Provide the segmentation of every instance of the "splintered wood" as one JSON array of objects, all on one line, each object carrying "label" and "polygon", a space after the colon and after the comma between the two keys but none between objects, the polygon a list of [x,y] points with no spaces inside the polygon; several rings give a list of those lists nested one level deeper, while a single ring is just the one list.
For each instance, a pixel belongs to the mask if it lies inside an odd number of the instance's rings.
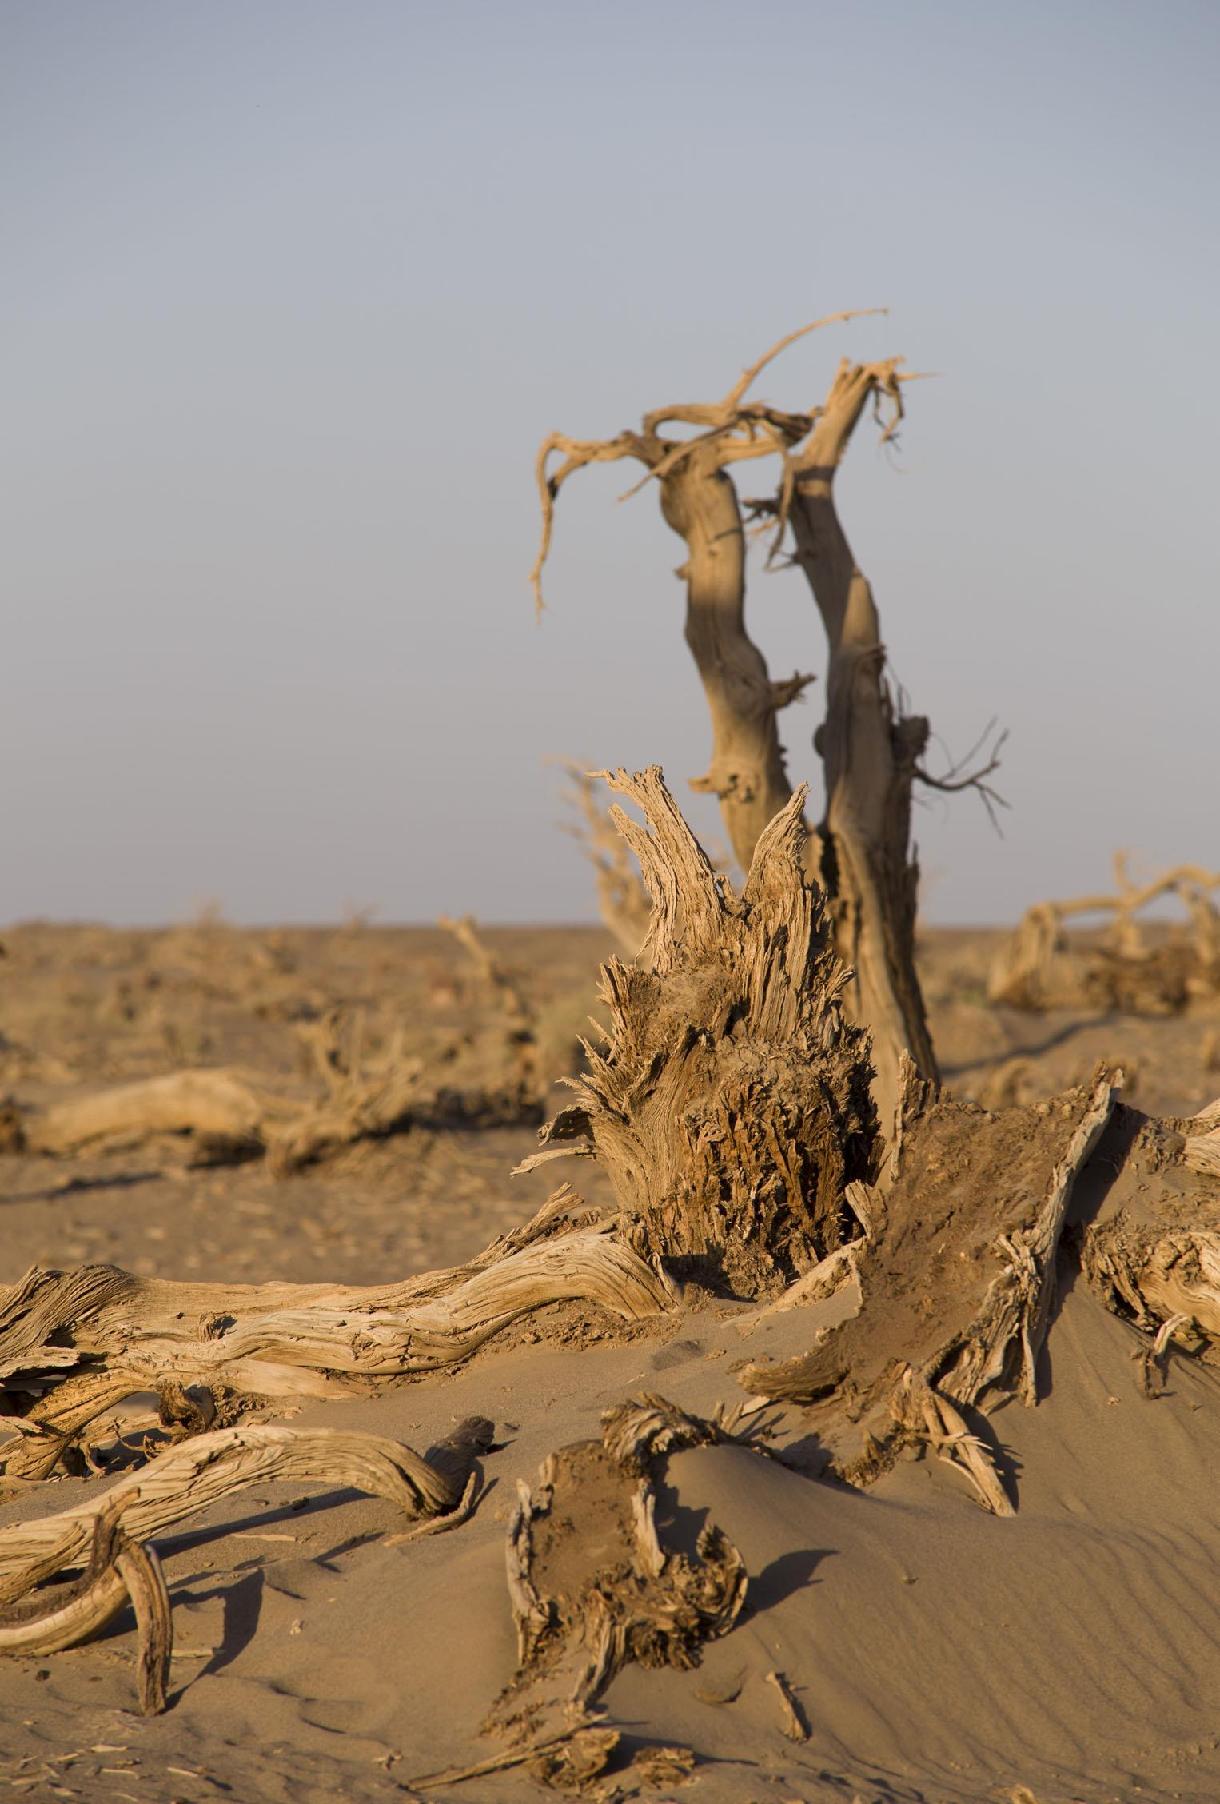
[{"label": "splintered wood", "polygon": [[607,777],[611,787],[644,810],[645,827],[614,808],[615,823],[635,852],[654,904],[649,933],[632,965],[612,957],[603,968],[601,997],[610,1014],[606,1048],[587,1047],[587,1073],[572,1083],[577,1102],[542,1131],[545,1148],[591,1147],[610,1178],[622,1212],[622,1232],[643,1256],[662,1261],[673,1274],[748,1296],[765,1295],[804,1273],[847,1235],[853,1220],[843,1198],[848,1184],[873,1177],[879,1144],[870,1093],[867,1035],[846,1020],[841,1000],[847,976],[835,955],[820,897],[804,876],[803,790],[797,792],[761,836],[740,895],[712,870],[655,768],[632,777],[621,771]]},{"label": "splintered wood", "polygon": [[[507,1533],[507,1576],[518,1642],[518,1671],[487,1718],[486,1731],[532,1751],[530,1768],[547,1783],[577,1790],[604,1769],[620,1739],[591,1715],[598,1700],[624,1665],[694,1667],[706,1641],[730,1632],[744,1604],[748,1580],[740,1554],[713,1523],[703,1526],[692,1557],[664,1546],[656,1525],[656,1473],[667,1452],[725,1438],[718,1425],[688,1415],[663,1399],[647,1396],[606,1413],[602,1438],[562,1448],[544,1462],[534,1486],[519,1485],[519,1499]],[[674,1760],[689,1766],[692,1758],[686,1750],[667,1750]]]},{"label": "splintered wood", "polygon": [[740,1382],[757,1397],[809,1403],[812,1424],[832,1452],[836,1469],[850,1480],[867,1481],[889,1466],[905,1440],[920,1441],[961,1469],[981,1503],[995,1514],[1012,1514],[1012,1505],[996,1476],[986,1443],[970,1427],[968,1414],[1014,1395],[1036,1401],[1036,1363],[1054,1295],[1055,1261],[1074,1181],[1105,1129],[1116,1097],[1112,1077],[1105,1074],[1091,1090],[1076,1090],[1050,1104],[992,1114],[968,1104],[917,1099],[905,1119],[896,1180],[886,1199],[884,1224],[855,1256],[862,1306],[806,1356],[776,1365],[750,1365]]}]

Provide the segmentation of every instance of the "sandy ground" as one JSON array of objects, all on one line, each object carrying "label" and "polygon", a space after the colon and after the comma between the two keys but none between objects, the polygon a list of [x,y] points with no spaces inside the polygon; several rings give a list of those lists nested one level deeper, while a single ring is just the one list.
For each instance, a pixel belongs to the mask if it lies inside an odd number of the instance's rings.
[{"label": "sandy ground", "polygon": [[[626,1670],[608,1693],[609,1712],[640,1743],[685,1742],[700,1756],[693,1780],[654,1797],[945,1804],[981,1799],[1052,1804],[1220,1798],[1220,1530],[1214,1497],[1220,1429],[1215,1377],[1180,1359],[1156,1400],[1140,1392],[1132,1334],[1066,1275],[1067,1294],[1044,1355],[1044,1404],[995,1416],[1020,1502],[1011,1522],[983,1515],[951,1470],[930,1458],[904,1463],[865,1495],[819,1480],[807,1446],[801,1472],[735,1447],[699,1450],[670,1460],[662,1515],[678,1540],[712,1518],[738,1543],[751,1575],[746,1616],[694,1672]],[[164,1541],[177,1635],[170,1710],[150,1720],[133,1713],[131,1618],[92,1645],[49,1658],[0,1661],[0,1792],[30,1798],[346,1801],[403,1798],[420,1774],[487,1755],[477,1727],[515,1664],[503,1564],[504,1518],[516,1487],[553,1448],[597,1432],[600,1411],[645,1388],[701,1413],[742,1396],[733,1374],[745,1355],[800,1353],[814,1326],[802,1311],[744,1335],[736,1306],[723,1304],[643,1332],[610,1334],[584,1349],[548,1344],[546,1319],[485,1348],[458,1372],[402,1385],[374,1400],[308,1405],[297,1420],[376,1428],[422,1450],[471,1412],[494,1418],[502,1448],[487,1459],[488,1493],[473,1519],[450,1534],[390,1548],[391,1506],[346,1494],[313,1497],[269,1485]],[[31,925],[5,934],[0,1084],[27,1103],[192,1063],[238,1063],[291,1084],[302,1079],[301,1026],[333,1003],[360,1010],[370,1046],[404,1028],[409,1045],[474,1075],[492,1054],[485,997],[458,948],[439,932],[359,928],[252,934],[206,923],[157,935]],[[163,1276],[372,1282],[461,1261],[529,1214],[552,1186],[548,1171],[509,1180],[509,1168],[536,1144],[529,1124],[477,1132],[416,1130],[278,1182],[258,1163],[191,1171],[172,1143],[59,1160],[0,1156],[0,1284],[31,1266],[104,1261]],[[936,1044],[953,1090],[1027,1101],[1087,1076],[1100,1057],[1123,1062],[1141,1108],[1185,1115],[1220,1091],[1220,1075],[1204,1067],[1215,1020],[1019,1015],[983,1001],[990,935],[929,933],[921,952]],[[567,1069],[606,940],[597,930],[503,930],[487,937],[536,1002],[547,1069]],[[511,1801],[543,1795],[509,1772],[425,1795]],[[0,1508],[0,1520],[68,1505],[87,1482],[63,1478]],[[767,1671],[784,1671],[812,1728],[805,1744],[787,1740]],[[779,1445],[799,1449],[808,1437],[796,1410],[782,1419]],[[583,1165],[575,1180],[592,1196],[598,1174]]]}]

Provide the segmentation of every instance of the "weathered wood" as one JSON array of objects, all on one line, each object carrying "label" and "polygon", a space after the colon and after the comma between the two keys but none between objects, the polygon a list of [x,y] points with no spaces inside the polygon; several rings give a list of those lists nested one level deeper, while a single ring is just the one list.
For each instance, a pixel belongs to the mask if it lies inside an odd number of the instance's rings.
[{"label": "weathered wood", "polygon": [[1086,1279],[1115,1311],[1159,1341],[1158,1357],[1171,1345],[1220,1365],[1220,1104],[1219,1100],[1193,1118],[1172,1124],[1158,1123],[1128,1108],[1126,1143],[1120,1150],[1121,1161],[1096,1215],[1084,1229],[1081,1260]]},{"label": "weathered wood", "polygon": [[808,1403],[811,1426],[830,1451],[836,1471],[849,1480],[868,1481],[889,1467],[904,1441],[922,1441],[961,1468],[986,1508],[1008,1515],[1012,1508],[991,1467],[989,1453],[967,1428],[969,1411],[986,1411],[1013,1395],[1032,1405],[1037,1399],[1036,1364],[1053,1304],[1056,1258],[1074,1185],[1105,1129],[1117,1097],[1115,1074],[1106,1073],[1092,1089],[1072,1090],[1048,1105],[992,1113],[942,1099],[905,1121],[898,1174],[876,1234],[852,1249],[862,1300],[858,1312],[829,1331],[808,1355],[778,1364],[751,1364],[739,1375],[743,1387],[759,1400]]},{"label": "weathered wood", "polygon": [[[762,831],[792,796],[776,717],[813,679],[799,671],[788,682],[774,683],[745,623],[745,534],[730,465],[776,454],[784,467],[777,499],[751,505],[778,518],[777,546],[790,525],[795,542],[794,561],[807,573],[830,647],[825,719],[814,740],[825,766],[826,802],[822,823],[809,841],[810,871],[829,893],[838,954],[852,976],[848,1009],[873,1035],[876,1096],[884,1134],[891,1133],[898,1104],[897,1071],[904,1052],[930,1082],[938,1075],[913,953],[918,871],[910,843],[911,795],[919,764],[930,734],[925,718],[901,715],[885,678],[885,650],[872,591],[856,563],[837,513],[833,481],[865,405],[892,404],[891,436],[902,410],[900,358],[868,365],[843,361],[823,405],[797,414],[745,399],[756,378],[789,343],[829,321],[818,321],[779,341],[716,403],[660,407],[612,439],[581,442],[553,433],[540,450],[537,469],[543,516],[542,542],[534,573],[536,597],[551,538],[556,498],[569,476],[593,463],[635,459],[658,486],[662,515],[687,548],[679,574],[687,584],[686,637],[703,683],[713,730],[712,764],[693,787],[716,794],[737,860],[747,870]],[[940,787],[979,786],[977,776]]]},{"label": "weathered wood", "polygon": [[483,944],[471,918],[444,922],[474,963],[487,992],[502,1040],[498,1082],[468,1093],[436,1085],[423,1059],[407,1054],[399,1035],[381,1056],[369,1057],[362,1046],[362,1016],[335,1008],[299,1028],[321,1087],[312,1095],[288,1094],[233,1068],[186,1069],[58,1101],[41,1110],[10,1107],[10,1120],[0,1123],[0,1139],[12,1149],[65,1157],[107,1141],[131,1142],[166,1136],[189,1137],[196,1164],[264,1156],[272,1175],[287,1176],[355,1144],[404,1132],[416,1125],[493,1125],[539,1121],[543,1091],[533,1011],[524,995]]},{"label": "weathered wood", "polygon": [[[1194,865],[1176,866],[1141,886],[1130,881],[1123,855],[1115,856],[1115,892],[1038,903],[1029,908],[993,961],[988,984],[990,1001],[1032,1010],[1084,1005],[1154,1013],[1174,1012],[1220,993],[1220,874]],[[1149,936],[1140,916],[1152,903],[1172,894],[1185,906],[1186,921],[1171,925],[1160,924],[1156,937]],[[1070,943],[1067,923],[1091,916],[1103,917],[1106,932],[1092,943]]]},{"label": "weathered wood", "polygon": [[936,1082],[938,1073],[913,954],[919,868],[910,844],[911,794],[918,766],[930,733],[926,718],[901,715],[885,678],[885,652],[874,595],[853,554],[837,512],[836,475],[865,406],[888,400],[901,417],[901,359],[859,365],[844,358],[807,438],[787,459],[779,507],[792,526],[796,562],[807,576],[830,648],[825,718],[814,740],[824,765],[826,803],[820,832],[820,878],[829,894],[839,956],[856,975],[848,1006],[872,1034],[877,1100],[884,1133],[890,1135],[898,1106],[898,1065],[905,1051],[924,1078]]},{"label": "weathered wood", "polygon": [[168,1384],[197,1385],[243,1398],[337,1395],[387,1380],[455,1365],[522,1315],[562,1300],[588,1302],[630,1322],[663,1311],[673,1304],[668,1283],[634,1251],[601,1228],[546,1235],[555,1218],[545,1219],[540,1238],[514,1249],[501,1243],[470,1267],[424,1275],[390,1287],[303,1285],[227,1286],[140,1278],[110,1266],[88,1266],[61,1273],[35,1268],[0,1298],[0,1393],[10,1414],[1,1417],[0,1460],[8,1477],[39,1477],[54,1468],[68,1447],[86,1439],[89,1425],[132,1392]]},{"label": "weathered wood", "polygon": [[[735,463],[781,453],[808,433],[812,415],[786,412],[747,400],[749,390],[764,368],[795,339],[851,314],[837,314],[788,334],[746,370],[719,402],[665,406],[645,414],[638,431],[627,430],[608,440],[578,441],[556,432],[544,440],[536,463],[543,522],[542,539],[533,574],[535,598],[541,608],[541,573],[550,548],[556,499],[569,476],[591,464],[633,459],[645,468],[640,484],[657,482],[662,517],[684,544],[686,556],[677,573],[686,586],[685,637],[700,676],[711,721],[713,742],[710,766],[691,786],[717,796],[728,837],[742,870],[748,870],[759,835],[792,796],[777,724],[778,711],[798,699],[813,678],[799,671],[783,682],[772,681],[764,656],[748,632],[745,620],[745,537],[737,491],[727,469]],[[697,428],[682,437],[674,429]]]},{"label": "weathered wood", "polygon": [[[519,1648],[518,1670],[488,1716],[484,1730],[531,1752],[531,1769],[551,1783],[589,1780],[601,1772],[619,1740],[616,1731],[594,1723],[590,1713],[617,1673],[631,1661],[649,1667],[698,1665],[704,1642],[730,1631],[744,1604],[748,1582],[741,1556],[715,1525],[704,1525],[693,1558],[666,1547],[658,1534],[655,1511],[657,1474],[667,1452],[724,1438],[719,1425],[690,1416],[659,1397],[646,1396],[606,1414],[602,1438],[567,1446],[546,1458],[533,1488],[522,1484],[507,1535],[507,1577]],[[546,1751],[566,1747],[558,1768]]]},{"label": "weathered wood", "polygon": [[803,789],[763,831],[741,894],[714,873],[655,768],[636,775],[611,774],[610,786],[640,806],[648,824],[642,827],[616,808],[612,816],[635,853],[653,901],[652,925],[633,964],[612,958],[603,968],[601,996],[610,1016],[607,1047],[586,1047],[587,1071],[572,1083],[577,1101],[542,1133],[554,1148],[592,1146],[609,1177],[622,1213],[622,1232],[640,1252],[680,1277],[745,1295],[764,1295],[792,1281],[840,1243],[854,1221],[844,1199],[848,1183],[873,1177],[880,1152],[870,1094],[867,1035],[847,1022],[841,1002],[847,976],[834,954],[819,892],[804,877]]},{"label": "weathered wood", "polygon": [[[151,1537],[251,1486],[273,1482],[353,1488],[388,1499],[411,1517],[437,1518],[459,1506],[473,1461],[490,1441],[490,1424],[472,1418],[459,1436],[467,1458],[432,1464],[403,1445],[372,1434],[265,1424],[223,1429],[163,1453],[149,1465],[108,1488],[99,1498],[47,1517],[0,1528],[0,1654],[49,1654],[79,1644],[105,1627],[131,1599],[138,1623],[137,1682],[142,1710],[152,1714],[164,1708],[172,1644],[171,1605]],[[85,1562],[81,1579],[57,1587],[46,1582]]]}]

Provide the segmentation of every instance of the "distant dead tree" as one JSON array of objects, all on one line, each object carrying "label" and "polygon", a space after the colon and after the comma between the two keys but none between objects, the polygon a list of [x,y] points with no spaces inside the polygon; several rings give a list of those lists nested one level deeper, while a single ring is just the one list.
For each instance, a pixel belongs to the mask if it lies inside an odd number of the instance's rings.
[{"label": "distant dead tree", "polygon": [[878,1105],[887,1124],[897,1108],[899,1060],[907,1052],[924,1080],[939,1077],[913,955],[919,865],[910,844],[911,791],[917,777],[944,789],[977,787],[988,802],[998,799],[986,784],[995,754],[974,774],[933,778],[921,763],[930,735],[925,717],[905,714],[885,674],[886,654],[871,586],[857,564],[836,509],[834,480],[857,424],[870,404],[886,442],[892,441],[903,416],[903,385],[913,379],[897,357],[874,363],[841,362],[824,402],[805,411],[788,412],[747,397],[762,371],[787,347],[818,327],[857,316],[843,312],[792,331],[750,366],[719,401],[708,404],[673,404],[645,414],[639,427],[602,440],[579,440],[554,432],[542,443],[537,461],[543,535],[533,575],[536,603],[542,607],[541,574],[550,548],[556,499],[569,476],[591,464],[634,459],[646,472],[629,494],[655,480],[663,518],[685,544],[686,637],[706,694],[714,738],[710,767],[691,787],[717,796],[736,859],[747,870],[761,832],[792,797],[777,717],[814,679],[803,671],[776,682],[745,624],[746,525],[731,465],[772,456],[780,458],[780,482],[771,498],[748,504],[750,515],[771,529],[770,564],[786,543],[810,585],[828,644],[825,717],[813,740],[824,766],[825,800],[822,818],[809,840],[809,870],[828,896],[837,952],[855,974],[848,1001],[854,1016],[872,1035]]},{"label": "distant dead tree", "polygon": [[[993,962],[988,984],[990,1001],[1030,1010],[1089,1005],[1138,1013],[1175,1014],[1197,1003],[1210,1008],[1220,994],[1220,873],[1194,865],[1178,865],[1141,884],[1130,877],[1124,852],[1114,856],[1115,892],[1038,903],[1029,908]],[[1159,922],[1150,935],[1144,911],[1169,896],[1179,900],[1186,920]],[[1090,940],[1071,936],[1069,922],[1087,922],[1091,916],[1105,924]]]}]

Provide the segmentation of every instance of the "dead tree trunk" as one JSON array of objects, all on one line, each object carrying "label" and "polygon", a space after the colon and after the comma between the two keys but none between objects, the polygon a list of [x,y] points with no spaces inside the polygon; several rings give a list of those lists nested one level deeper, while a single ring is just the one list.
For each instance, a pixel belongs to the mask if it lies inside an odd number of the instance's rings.
[{"label": "dead tree trunk", "polygon": [[[659,483],[662,518],[683,541],[688,555],[677,573],[687,583],[685,636],[705,691],[714,739],[708,772],[691,782],[694,790],[716,794],[733,851],[743,871],[748,869],[759,834],[792,797],[777,722],[778,710],[797,698],[813,678],[798,672],[785,681],[772,682],[764,656],[748,634],[745,622],[745,536],[736,488],[725,467],[732,462],[781,451],[807,431],[808,419],[741,405],[748,374],[721,403],[705,406],[673,406],[645,415],[639,432],[626,431],[607,441],[576,441],[555,433],[544,442],[539,455],[538,478],[543,511],[543,541],[534,573],[535,595],[541,603],[541,570],[549,549],[555,500],[567,476],[591,463],[635,459]],[[675,424],[708,427],[688,441],[662,435],[661,427]],[[564,462],[552,473],[549,459],[559,452]]]},{"label": "dead tree trunk", "polygon": [[746,872],[763,829],[792,797],[776,720],[778,709],[799,695],[810,679],[797,673],[786,683],[772,683],[763,656],[745,627],[745,539],[736,487],[719,463],[721,440],[699,446],[661,478],[661,510],[666,522],[685,542],[688,557],[678,573],[685,580],[687,595],[685,635],[704,688],[712,723],[713,745],[710,767],[690,787],[717,796],[736,860]]},{"label": "dead tree trunk", "polygon": [[816,741],[825,766],[826,808],[821,834],[809,836],[810,873],[828,890],[838,954],[854,976],[847,1006],[873,1036],[876,1098],[885,1133],[894,1129],[900,1058],[907,1053],[921,1077],[935,1085],[939,1078],[914,960],[917,865],[910,851],[911,789],[928,735],[927,720],[899,715],[884,676],[885,650],[871,590],[856,564],[836,512],[832,481],[866,402],[889,398],[900,418],[901,393],[897,362],[841,366],[824,407],[792,414],[745,398],[764,367],[810,325],[780,341],[716,403],[664,407],[644,416],[640,430],[601,441],[574,441],[556,433],[543,444],[537,469],[544,516],[542,546],[534,573],[536,595],[551,536],[555,500],[567,476],[591,463],[635,459],[659,485],[663,518],[686,544],[687,638],[704,686],[713,728],[713,755],[708,772],[692,786],[716,794],[735,854],[745,870],[764,827],[791,799],[776,714],[813,680],[802,673],[775,683],[745,627],[745,545],[741,511],[729,464],[773,454],[784,459],[784,478],[778,502],[765,504],[796,537],[796,561],[806,570],[823,620],[830,651],[825,722]]},{"label": "dead tree trunk", "polygon": [[899,417],[901,408],[897,361],[859,366],[844,359],[808,439],[787,463],[785,507],[795,540],[795,560],[806,573],[822,620],[829,648],[826,714],[814,742],[824,764],[826,805],[822,830],[822,881],[832,902],[839,954],[855,971],[857,989],[849,1004],[873,1034],[879,1108],[888,1131],[897,1102],[897,1072],[902,1053],[907,1051],[921,1076],[936,1083],[938,1074],[913,954],[919,868],[910,847],[911,794],[918,762],[930,736],[926,718],[898,714],[884,673],[885,651],[871,586],[858,567],[837,512],[833,480],[867,401],[890,397]]}]

